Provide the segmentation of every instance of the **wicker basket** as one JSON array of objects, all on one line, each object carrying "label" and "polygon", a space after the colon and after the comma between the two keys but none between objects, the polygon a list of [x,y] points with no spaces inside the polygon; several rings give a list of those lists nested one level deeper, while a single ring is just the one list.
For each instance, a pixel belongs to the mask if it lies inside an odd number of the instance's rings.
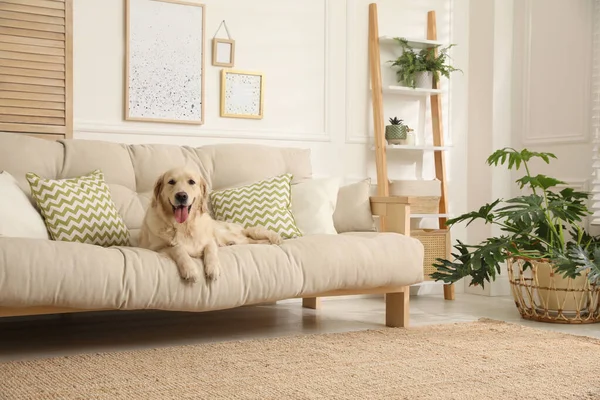
[{"label": "wicker basket", "polygon": [[424,280],[433,280],[428,276],[432,273],[437,271],[433,265],[436,261],[437,258],[448,259],[450,255],[451,247],[450,233],[449,230],[416,230],[411,232],[411,236],[422,242],[425,251],[423,267],[424,271]]},{"label": "wicker basket", "polygon": [[531,261],[532,267],[525,269],[526,260],[518,259],[509,259],[508,264],[508,270],[512,293],[522,318],[527,319],[546,322],[572,324],[600,322],[600,286],[590,284],[585,273],[575,279],[563,278],[561,274],[554,273],[552,265],[546,262],[539,262]]}]

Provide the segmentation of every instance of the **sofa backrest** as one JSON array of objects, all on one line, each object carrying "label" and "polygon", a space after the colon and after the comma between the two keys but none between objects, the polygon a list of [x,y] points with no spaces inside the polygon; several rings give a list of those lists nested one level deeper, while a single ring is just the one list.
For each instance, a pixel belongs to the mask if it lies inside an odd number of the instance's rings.
[{"label": "sofa backrest", "polygon": [[30,189],[25,177],[26,173],[33,172],[44,178],[55,179],[70,178],[88,174],[97,168],[103,171],[114,201],[129,230],[139,230],[146,209],[149,205],[154,184],[157,178],[168,169],[181,166],[195,169],[201,173],[212,190],[233,187],[286,173],[293,173],[295,183],[312,177],[310,149],[287,148],[242,144],[211,145],[196,148],[172,145],[128,145],[109,142],[82,140],[77,139],[53,141],[31,137],[25,135],[0,132],[0,171],[7,171],[16,179],[23,190],[29,195]]}]

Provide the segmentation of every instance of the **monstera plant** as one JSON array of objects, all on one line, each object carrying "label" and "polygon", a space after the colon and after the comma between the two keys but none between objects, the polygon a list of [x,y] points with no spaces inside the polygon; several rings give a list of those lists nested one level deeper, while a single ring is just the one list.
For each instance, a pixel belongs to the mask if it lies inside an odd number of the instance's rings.
[{"label": "monstera plant", "polygon": [[510,170],[524,171],[524,175],[515,181],[523,193],[511,199],[498,199],[475,210],[446,221],[449,227],[465,222],[467,226],[476,220],[499,227],[501,234],[486,239],[480,243],[469,244],[458,241],[454,248],[451,259],[437,259],[436,270],[431,276],[434,280],[452,283],[466,277],[471,277],[470,285],[484,285],[501,273],[501,266],[508,261],[519,259],[526,270],[539,262],[549,263],[554,273],[566,278],[575,278],[585,274],[589,282],[585,285],[597,291],[600,286],[600,237],[591,236],[583,227],[583,219],[590,214],[587,207],[588,194],[567,187],[559,190],[556,186],[565,183],[543,174],[533,174],[530,169],[530,161],[536,159],[542,160],[547,164],[557,157],[551,153],[532,152],[526,149],[519,151],[512,148],[504,148],[493,153],[487,160],[489,166],[504,165]]}]

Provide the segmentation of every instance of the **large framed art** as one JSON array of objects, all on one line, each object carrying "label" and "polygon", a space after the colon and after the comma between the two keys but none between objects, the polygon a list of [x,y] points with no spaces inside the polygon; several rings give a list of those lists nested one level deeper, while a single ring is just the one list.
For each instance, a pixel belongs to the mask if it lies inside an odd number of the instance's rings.
[{"label": "large framed art", "polygon": [[125,45],[126,49],[125,76],[125,119],[132,121],[166,122],[171,123],[200,124],[204,123],[204,108],[205,6],[201,4],[177,0],[126,0],[125,21],[126,26]]}]

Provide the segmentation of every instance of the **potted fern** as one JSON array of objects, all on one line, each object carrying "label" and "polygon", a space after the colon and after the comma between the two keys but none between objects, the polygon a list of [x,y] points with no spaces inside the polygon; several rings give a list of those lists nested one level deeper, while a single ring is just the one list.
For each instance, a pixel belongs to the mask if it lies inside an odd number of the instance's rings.
[{"label": "potted fern", "polygon": [[398,82],[403,86],[425,88],[429,89],[433,88],[433,79],[435,75],[438,80],[440,75],[449,78],[451,73],[457,71],[462,71],[451,66],[448,62],[449,57],[448,52],[454,45],[439,48],[437,56],[432,49],[422,49],[417,52],[414,48],[410,46],[407,40],[403,38],[394,38],[402,48],[403,52],[397,59],[388,61],[394,67],[398,68],[396,73]]},{"label": "potted fern", "polygon": [[452,283],[466,277],[471,277],[470,285],[484,285],[501,273],[501,266],[506,262],[513,296],[523,318],[549,322],[574,323],[600,322],[600,237],[591,236],[582,225],[583,219],[590,214],[587,205],[588,194],[567,187],[560,190],[556,186],[564,183],[554,178],[539,174],[533,175],[530,170],[530,160],[539,159],[547,163],[556,158],[554,154],[504,148],[493,153],[487,160],[489,166],[505,165],[510,170],[525,170],[525,175],[515,181],[521,189],[529,188],[529,191],[507,200],[498,199],[491,203],[447,221],[449,227],[465,222],[469,225],[476,220],[499,227],[502,233],[476,244],[457,243],[454,247],[453,260],[437,259],[436,271],[430,275],[434,280]]}]

